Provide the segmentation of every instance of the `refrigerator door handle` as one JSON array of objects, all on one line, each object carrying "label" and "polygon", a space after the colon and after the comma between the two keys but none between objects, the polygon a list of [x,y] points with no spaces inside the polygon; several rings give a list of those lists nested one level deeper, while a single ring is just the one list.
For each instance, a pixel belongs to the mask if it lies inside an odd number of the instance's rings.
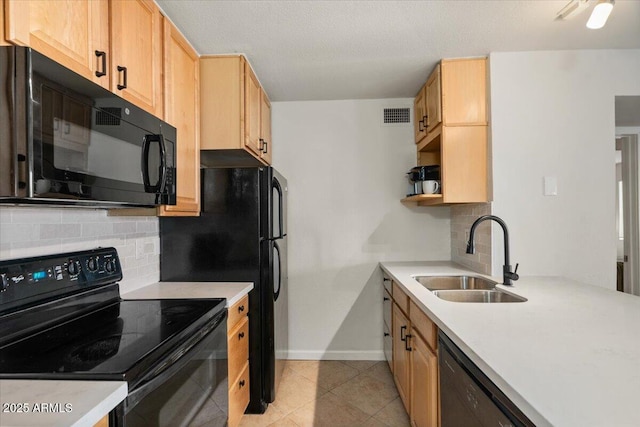
[{"label": "refrigerator door handle", "polygon": [[274,301],[278,300],[280,293],[282,281],[281,260],[280,250],[279,246],[276,241],[273,241],[274,254],[277,254],[277,266],[278,266],[277,270],[278,272],[277,283],[278,284],[274,283]]},{"label": "refrigerator door handle", "polygon": [[278,180],[274,177],[273,181],[273,185],[276,189],[278,193],[279,215],[278,222],[279,220],[279,229],[280,235],[273,239],[277,239],[285,237],[286,235],[283,228],[284,227],[284,223],[283,200],[284,196],[283,194],[283,190]]}]

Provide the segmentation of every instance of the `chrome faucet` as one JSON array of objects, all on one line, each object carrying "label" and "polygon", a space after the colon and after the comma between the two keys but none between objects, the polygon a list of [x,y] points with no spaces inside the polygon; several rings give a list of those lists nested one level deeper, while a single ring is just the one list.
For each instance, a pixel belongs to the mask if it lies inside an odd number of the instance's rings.
[{"label": "chrome faucet", "polygon": [[515,269],[512,273],[511,269],[509,251],[509,240],[507,227],[504,221],[499,217],[492,215],[485,215],[480,217],[472,224],[466,251],[467,254],[475,254],[474,241],[475,228],[482,222],[486,220],[492,220],[498,223],[503,230],[504,240],[504,249],[505,253],[504,257],[503,274],[503,284],[511,286],[513,281],[519,280],[519,276],[517,273],[518,265],[517,263]]}]

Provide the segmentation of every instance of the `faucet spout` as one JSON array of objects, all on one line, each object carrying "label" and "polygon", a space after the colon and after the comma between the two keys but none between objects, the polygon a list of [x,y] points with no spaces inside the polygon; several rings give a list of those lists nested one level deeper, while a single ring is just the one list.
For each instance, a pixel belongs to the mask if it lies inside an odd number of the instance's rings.
[{"label": "faucet spout", "polygon": [[471,226],[469,238],[467,245],[466,253],[471,254],[475,253],[475,249],[474,240],[475,230],[479,224],[487,220],[492,220],[498,223],[501,227],[503,231],[504,241],[504,254],[503,277],[503,285],[513,285],[513,281],[519,280],[519,276],[517,273],[518,265],[516,265],[515,271],[511,271],[510,259],[509,242],[508,229],[505,222],[499,217],[492,215],[485,215],[478,218]]}]

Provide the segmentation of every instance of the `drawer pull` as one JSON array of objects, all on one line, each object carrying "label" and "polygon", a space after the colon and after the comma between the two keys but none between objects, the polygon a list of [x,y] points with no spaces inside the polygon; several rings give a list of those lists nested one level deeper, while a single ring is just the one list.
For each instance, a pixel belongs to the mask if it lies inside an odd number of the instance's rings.
[{"label": "drawer pull", "polygon": [[239,388],[240,388],[244,387],[245,383],[245,380],[240,380],[239,383]]},{"label": "drawer pull", "polygon": [[95,54],[98,60],[102,59],[101,60],[101,66],[102,70],[100,71],[96,70],[94,74],[98,77],[101,77],[106,75],[106,52],[102,51],[95,50]]},{"label": "drawer pull", "polygon": [[405,341],[406,343],[406,337],[409,335],[405,335],[404,331],[407,329],[407,326],[402,326],[400,329],[400,333],[401,341]]},{"label": "drawer pull", "polygon": [[245,308],[244,305],[242,305],[238,307],[238,312],[244,312]]},{"label": "drawer pull", "polygon": [[386,336],[390,336],[390,334],[385,332],[384,334],[385,338]]},{"label": "drawer pull", "polygon": [[405,337],[406,338],[405,343],[405,350],[408,351],[412,351],[412,347],[409,346],[409,339],[413,336],[410,334],[406,334]]},{"label": "drawer pull", "polygon": [[390,301],[390,298],[386,297],[383,297],[383,301]]},{"label": "drawer pull", "polygon": [[245,335],[244,332],[240,332],[238,335],[238,339],[240,339],[244,338]]},{"label": "drawer pull", "polygon": [[118,72],[122,77],[122,84],[117,84],[117,89],[122,90],[127,88],[127,68],[123,66],[117,66],[117,70]]}]

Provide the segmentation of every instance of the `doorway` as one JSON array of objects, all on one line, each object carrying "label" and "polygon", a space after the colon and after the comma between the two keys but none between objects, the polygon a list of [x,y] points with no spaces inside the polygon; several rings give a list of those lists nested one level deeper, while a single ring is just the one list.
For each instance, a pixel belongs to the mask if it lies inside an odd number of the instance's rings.
[{"label": "doorway", "polygon": [[638,146],[640,133],[640,96],[624,96],[615,98],[616,143],[616,229],[618,240],[617,267],[618,274],[617,283],[617,290],[640,296],[640,182],[639,178],[640,150]]}]

